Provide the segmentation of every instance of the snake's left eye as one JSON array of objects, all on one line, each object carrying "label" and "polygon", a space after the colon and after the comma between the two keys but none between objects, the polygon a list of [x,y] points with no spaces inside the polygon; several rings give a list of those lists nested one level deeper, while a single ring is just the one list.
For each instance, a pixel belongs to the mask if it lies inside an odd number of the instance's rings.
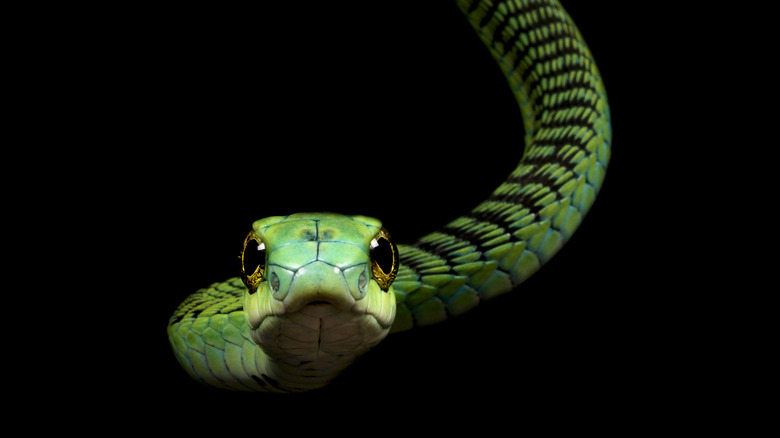
[{"label": "snake's left eye", "polygon": [[399,261],[398,250],[386,229],[382,228],[378,234],[373,238],[370,244],[371,265],[372,275],[375,280],[383,291],[387,292],[390,286],[395,279],[397,275],[399,267]]},{"label": "snake's left eye", "polygon": [[244,240],[243,247],[240,258],[241,262],[241,277],[244,283],[252,294],[256,291],[258,286],[263,279],[266,261],[266,254],[265,245],[259,237],[251,230]]}]

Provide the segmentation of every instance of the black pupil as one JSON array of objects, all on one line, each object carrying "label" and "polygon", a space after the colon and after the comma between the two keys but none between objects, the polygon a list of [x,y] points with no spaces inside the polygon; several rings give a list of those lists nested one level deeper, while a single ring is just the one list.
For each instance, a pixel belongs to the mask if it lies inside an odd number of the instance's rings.
[{"label": "black pupil", "polygon": [[391,273],[393,262],[393,253],[392,246],[388,240],[384,238],[381,238],[376,240],[378,245],[373,248],[371,254],[373,259],[384,273],[387,274]]},{"label": "black pupil", "polygon": [[248,275],[253,274],[257,268],[265,263],[265,253],[264,248],[261,249],[260,245],[255,240],[250,240],[246,246],[244,254],[244,272]]}]

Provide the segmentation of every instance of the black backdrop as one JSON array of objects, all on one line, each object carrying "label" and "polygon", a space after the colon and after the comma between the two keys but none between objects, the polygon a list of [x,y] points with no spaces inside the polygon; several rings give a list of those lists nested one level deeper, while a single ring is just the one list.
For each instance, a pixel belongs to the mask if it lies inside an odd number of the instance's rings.
[{"label": "black backdrop", "polygon": [[387,4],[362,5],[358,11],[321,4],[305,11],[283,3],[254,10],[173,8],[130,12],[122,23],[116,39],[98,47],[111,53],[94,82],[107,91],[95,102],[100,124],[118,158],[106,161],[104,171],[120,175],[119,184],[108,187],[113,202],[105,220],[123,231],[111,235],[132,256],[120,262],[129,292],[118,299],[128,318],[121,351],[112,352],[124,389],[143,398],[128,411],[137,417],[160,419],[177,429],[183,424],[166,420],[192,414],[199,425],[230,423],[234,414],[266,416],[295,424],[302,410],[311,415],[385,415],[394,422],[476,420],[503,406],[519,423],[536,416],[572,415],[580,411],[632,413],[631,402],[658,379],[646,322],[653,270],[641,264],[648,241],[642,232],[650,222],[641,208],[654,200],[645,184],[652,138],[646,128],[652,110],[636,99],[637,90],[648,100],[656,94],[644,78],[653,73],[654,44],[641,39],[641,10],[599,2],[564,2],[589,44],[605,79],[613,116],[614,149],[604,188],[576,235],[550,263],[517,290],[445,324],[389,337],[330,386],[317,393],[289,396],[220,392],[197,386],[179,367],[166,340],[166,321],[181,300],[199,288],[236,275],[235,256],[253,219],[317,209],[381,217],[398,242],[409,242],[465,212],[487,196],[515,166],[522,153],[520,114],[498,68],[454,6],[445,1],[416,6],[412,13]]}]

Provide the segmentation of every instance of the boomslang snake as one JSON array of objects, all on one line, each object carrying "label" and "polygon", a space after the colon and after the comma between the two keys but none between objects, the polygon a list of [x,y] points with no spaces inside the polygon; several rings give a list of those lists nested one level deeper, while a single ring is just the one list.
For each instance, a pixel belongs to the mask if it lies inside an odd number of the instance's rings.
[{"label": "boomslang snake", "polygon": [[187,297],[169,320],[168,336],[178,361],[191,377],[204,384],[226,389],[273,392],[301,392],[322,387],[390,333],[437,323],[471,310],[482,301],[515,289],[554,255],[573,234],[592,205],[603,182],[610,155],[611,128],[604,84],[582,36],[557,0],[457,0],[459,6],[502,69],[520,107],[525,131],[525,152],[518,166],[491,195],[467,214],[409,245],[397,245],[378,219],[329,213],[310,213],[271,217],[254,222],[241,251],[241,276],[205,288]]}]

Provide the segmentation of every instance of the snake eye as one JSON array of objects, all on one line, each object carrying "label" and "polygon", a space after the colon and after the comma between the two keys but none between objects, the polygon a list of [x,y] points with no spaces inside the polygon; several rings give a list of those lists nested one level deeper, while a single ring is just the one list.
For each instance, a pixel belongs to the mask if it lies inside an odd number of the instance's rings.
[{"label": "snake eye", "polygon": [[370,244],[371,268],[373,277],[383,291],[387,292],[390,286],[396,277],[399,267],[398,250],[386,229],[382,228],[378,234],[373,238]]},{"label": "snake eye", "polygon": [[266,261],[266,254],[265,245],[259,237],[251,230],[244,240],[243,247],[240,258],[241,262],[241,277],[244,283],[251,293],[255,292],[259,284],[263,279],[264,272]]}]

